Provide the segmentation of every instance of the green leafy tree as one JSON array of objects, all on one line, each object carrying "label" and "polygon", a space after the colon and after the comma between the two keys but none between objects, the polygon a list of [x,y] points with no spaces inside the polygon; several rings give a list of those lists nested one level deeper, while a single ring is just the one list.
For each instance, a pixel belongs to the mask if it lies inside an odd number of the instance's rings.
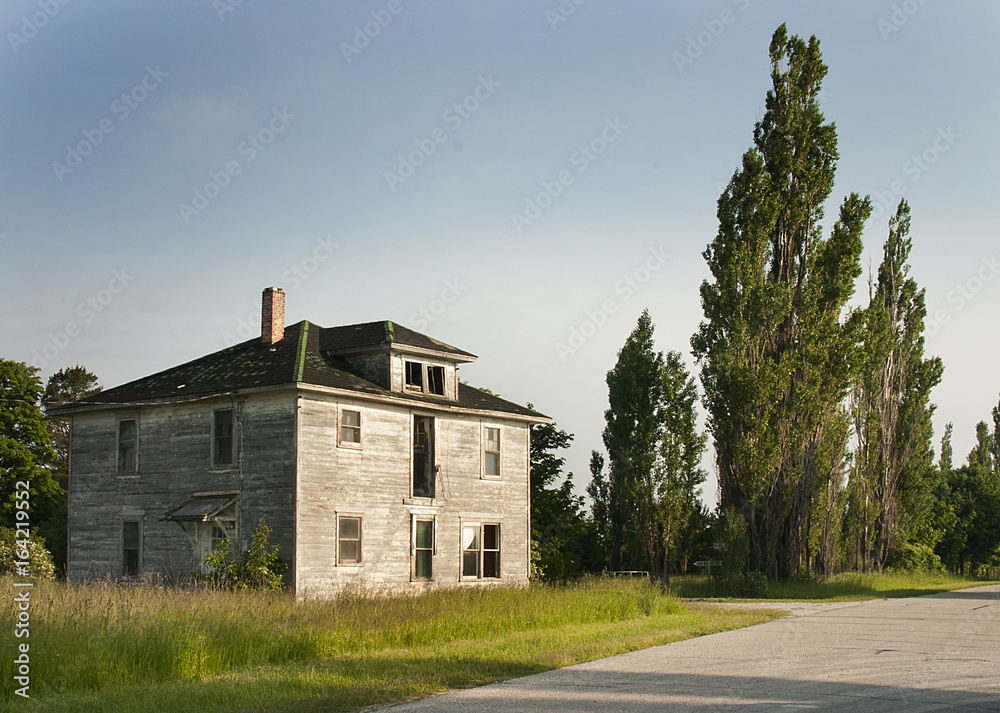
[{"label": "green leafy tree", "polygon": [[281,589],[283,585],[281,573],[287,566],[279,559],[277,546],[269,546],[268,539],[272,529],[264,523],[260,523],[254,530],[248,550],[241,556],[233,551],[232,545],[228,538],[222,539],[214,550],[206,555],[202,563],[209,572],[208,578],[212,583],[226,588],[255,591],[276,591]]},{"label": "green leafy tree", "polygon": [[653,326],[647,310],[642,313],[635,328],[619,352],[615,367],[607,373],[609,407],[605,412],[604,444],[608,455],[608,505],[610,566],[612,570],[635,569],[650,569],[655,551],[657,514],[654,468],[657,456],[659,405],[662,389],[663,354],[655,352],[653,345]]},{"label": "green leafy tree", "polygon": [[688,556],[703,519],[697,491],[706,476],[699,466],[707,437],[697,432],[697,387],[684,366],[681,354],[656,352],[653,346],[653,326],[648,311],[644,311],[619,354],[615,367],[608,372],[609,408],[605,414],[604,442],[608,453],[609,471],[606,485],[602,477],[591,482],[596,521],[599,507],[605,518],[611,569],[646,569],[665,580],[671,571],[686,569]]},{"label": "green leafy tree", "polygon": [[573,494],[573,473],[563,474],[565,458],[557,455],[558,451],[568,448],[574,437],[554,424],[537,424],[531,426],[531,502],[532,548],[538,573],[544,580],[560,581],[583,572],[591,566],[595,544],[592,525],[584,515],[582,498]]},{"label": "green leafy tree", "polygon": [[53,472],[55,457],[46,421],[40,407],[40,399],[43,392],[37,369],[22,363],[0,359],[0,527],[15,527],[16,520],[15,493],[16,483],[21,480],[29,484],[29,521],[32,528],[41,527],[58,514],[64,492],[55,479]]},{"label": "green leafy tree", "polygon": [[841,317],[861,272],[862,228],[871,211],[870,201],[851,194],[841,205],[839,217],[827,239],[822,234],[823,207],[832,190],[838,153],[835,126],[826,122],[817,101],[827,72],[816,37],[807,42],[788,34],[784,24],[775,31],[770,46],[772,89],[767,93],[765,113],[754,129],[754,141],[718,202],[719,232],[704,254],[713,277],[700,288],[705,319],[691,341],[698,360],[718,466],[722,509],[735,509],[747,527],[749,569],[783,580],[804,564],[818,499],[828,490],[838,430],[841,404],[849,387],[851,339]]},{"label": "green leafy tree", "polygon": [[855,562],[862,570],[884,569],[897,542],[926,540],[929,536],[930,500],[934,484],[930,392],[940,381],[944,371],[940,358],[924,359],[925,293],[909,275],[910,237],[910,208],[904,199],[889,224],[889,232],[876,284],[869,286],[869,307],[852,315],[852,327],[858,330],[858,368],[851,391],[857,445],[851,490],[849,522],[854,529]]},{"label": "green leafy tree", "polygon": [[610,486],[608,478],[604,470],[605,464],[604,456],[599,452],[593,449],[589,465],[591,480],[587,487],[587,492],[591,499],[591,512],[597,547],[595,554],[599,566],[593,569],[605,570],[609,563],[609,559],[611,536],[611,523]]}]

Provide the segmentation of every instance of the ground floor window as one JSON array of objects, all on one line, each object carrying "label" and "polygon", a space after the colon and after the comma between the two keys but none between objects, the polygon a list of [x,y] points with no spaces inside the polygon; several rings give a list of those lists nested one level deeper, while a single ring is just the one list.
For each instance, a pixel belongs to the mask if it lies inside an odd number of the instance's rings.
[{"label": "ground floor window", "polygon": [[413,566],[412,575],[414,580],[429,580],[433,578],[434,530],[434,523],[433,519],[414,518],[413,537],[414,544],[413,551]]},{"label": "ground floor window", "polygon": [[338,516],[338,564],[345,565],[361,564],[362,560],[362,518],[358,516]]},{"label": "ground floor window", "polygon": [[462,578],[500,579],[500,523],[471,523],[465,522],[462,526]]},{"label": "ground floor window", "polygon": [[123,521],[122,553],[122,574],[127,577],[138,576],[141,566],[141,529],[139,521]]}]

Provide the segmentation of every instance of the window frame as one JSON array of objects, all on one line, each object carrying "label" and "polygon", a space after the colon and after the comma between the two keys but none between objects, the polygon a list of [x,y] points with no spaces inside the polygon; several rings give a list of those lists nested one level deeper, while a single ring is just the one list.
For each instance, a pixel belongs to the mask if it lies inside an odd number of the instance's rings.
[{"label": "window frame", "polygon": [[[461,581],[502,581],[503,577],[502,566],[502,521],[491,519],[481,520],[462,520],[460,524],[460,547],[459,576]],[[496,576],[484,576],[486,554],[496,552]],[[476,532],[476,541],[478,545],[475,549],[467,548],[465,544],[465,530],[474,528]],[[486,549],[486,531],[488,527],[496,527],[496,548]],[[474,575],[466,573],[466,554],[476,552],[476,571]]]},{"label": "window frame", "polygon": [[[121,535],[121,577],[125,579],[134,579],[139,577],[143,570],[143,522],[142,518],[130,518],[122,520]],[[127,535],[126,530],[128,525],[135,525],[136,529],[136,538],[137,542],[135,547],[126,547],[127,543]],[[135,572],[129,572],[129,560],[127,553],[135,551]]]},{"label": "window frame", "polygon": [[[481,431],[481,441],[482,445],[481,454],[481,478],[486,479],[498,480],[503,478],[503,471],[502,458],[504,437],[502,431],[502,427],[497,424],[483,423]],[[496,453],[496,465],[497,473],[493,474],[488,472],[488,455],[492,453]],[[488,449],[489,443],[488,432],[495,429],[497,437],[496,442],[497,449],[494,451]]]},{"label": "window frame", "polygon": [[[337,567],[361,567],[364,563],[364,518],[362,514],[358,513],[338,512],[336,515],[336,555],[335,562]],[[357,520],[357,538],[343,538],[341,531],[341,522],[348,520]],[[342,548],[342,542],[357,543],[357,560],[347,560],[343,559]]]},{"label": "window frame", "polygon": [[[434,561],[437,554],[437,519],[435,515],[411,514],[411,581],[418,582],[435,582],[434,569]],[[430,523],[431,533],[430,531],[431,541],[430,547],[419,547],[418,529],[421,523]],[[420,552],[429,552],[429,575],[425,577],[418,576],[419,556]]]},{"label": "window frame", "polygon": [[[436,496],[438,467],[437,462],[436,433],[436,417],[418,413],[412,413],[410,440],[410,492],[411,498],[424,498],[433,500]],[[417,445],[416,441],[417,435],[417,419],[424,419],[429,421],[429,431],[427,435],[427,442],[424,446],[426,450],[425,457],[430,459],[429,480],[429,494],[418,494],[416,489]]]},{"label": "window frame", "polygon": [[[341,447],[359,450],[363,448],[363,436],[364,416],[360,407],[352,407],[342,406],[338,408],[337,431],[338,446]],[[353,412],[358,414],[358,426],[344,425],[343,420],[345,412]],[[356,429],[358,438],[357,442],[344,440],[343,433],[344,428]]]},{"label": "window frame", "polygon": [[[137,416],[130,416],[117,419],[116,430],[115,473],[122,475],[136,475],[139,471],[139,420]],[[122,441],[122,425],[129,422],[133,424],[134,433],[131,445],[125,445]],[[132,448],[131,469],[122,468],[122,447]]]},{"label": "window frame", "polygon": [[[234,407],[224,407],[212,409],[211,434],[211,468],[217,470],[227,470],[237,468],[239,463],[238,430],[238,423]],[[230,426],[231,433],[228,437],[230,441],[230,463],[218,463],[219,451],[218,444],[220,437],[218,433],[218,415],[225,412],[230,412],[232,420]]]},{"label": "window frame", "polygon": [[[448,365],[444,364],[411,360],[403,357],[403,388],[404,392],[416,393],[447,398],[449,392],[448,381]],[[413,373],[418,377],[419,383],[410,380]],[[440,391],[432,389],[432,385],[438,387]]]}]

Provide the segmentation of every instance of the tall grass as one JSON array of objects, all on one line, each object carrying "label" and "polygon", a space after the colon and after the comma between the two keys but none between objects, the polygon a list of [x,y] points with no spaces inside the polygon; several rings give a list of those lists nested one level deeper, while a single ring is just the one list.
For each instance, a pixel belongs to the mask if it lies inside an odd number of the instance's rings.
[{"label": "tall grass", "polygon": [[[458,588],[417,596],[383,596],[355,593],[329,600],[298,603],[288,594],[179,589],[153,586],[124,587],[111,583],[72,586],[56,582],[39,582],[31,592],[31,693],[40,710],[76,710],[69,702],[79,700],[79,711],[107,696],[133,695],[178,683],[209,683],[237,687],[245,674],[258,681],[262,671],[285,682],[266,689],[276,696],[289,685],[284,675],[321,662],[328,680],[342,680],[341,688],[363,687],[405,664],[418,666],[431,690],[525,673],[746,623],[747,619],[716,621],[707,613],[691,615],[682,603],[643,582],[589,580],[570,587],[492,588]],[[0,667],[0,705],[13,701],[14,648],[19,640],[7,635]],[[15,611],[8,596],[0,612],[0,629],[13,633]],[[408,693],[422,692],[419,675]],[[448,671],[454,662],[461,674]],[[116,710],[140,710],[124,705]]]}]

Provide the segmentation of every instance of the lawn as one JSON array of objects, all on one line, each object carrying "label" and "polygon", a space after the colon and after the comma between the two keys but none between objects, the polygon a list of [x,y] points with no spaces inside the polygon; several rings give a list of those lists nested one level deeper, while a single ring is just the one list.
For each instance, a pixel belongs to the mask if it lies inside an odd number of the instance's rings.
[{"label": "lawn", "polygon": [[[32,590],[30,616],[30,701],[13,695],[15,646],[23,640],[7,634],[0,669],[0,708],[19,711],[114,712],[161,710],[204,713],[227,711],[345,711],[535,673],[593,659],[767,621],[780,614],[764,611],[723,611],[709,605],[684,603],[643,582],[592,579],[567,587],[533,586],[529,589],[453,589],[416,597],[346,595],[331,601],[296,603],[290,595],[96,584],[81,586],[42,582]],[[3,631],[13,632],[15,614],[11,595],[2,609]]]},{"label": "lawn", "polygon": [[[999,582],[974,581],[945,574],[844,573],[825,578],[780,582],[768,581],[765,590],[751,600],[818,601],[852,601],[876,598],[892,598],[924,595],[983,585],[994,584]],[[672,578],[670,592],[678,597],[703,599],[722,598],[726,592],[725,585],[717,578],[709,582],[706,576],[689,575]]]}]

